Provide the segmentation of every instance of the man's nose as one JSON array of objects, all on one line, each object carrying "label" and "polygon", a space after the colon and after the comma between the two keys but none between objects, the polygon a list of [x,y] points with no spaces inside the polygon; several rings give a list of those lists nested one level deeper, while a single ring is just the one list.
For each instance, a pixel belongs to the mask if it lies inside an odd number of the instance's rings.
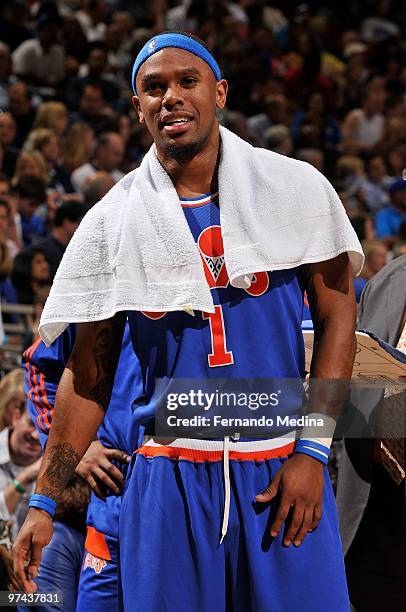
[{"label": "man's nose", "polygon": [[177,104],[183,102],[183,97],[179,86],[175,85],[169,85],[165,93],[162,101],[162,105],[166,107],[172,107]]}]

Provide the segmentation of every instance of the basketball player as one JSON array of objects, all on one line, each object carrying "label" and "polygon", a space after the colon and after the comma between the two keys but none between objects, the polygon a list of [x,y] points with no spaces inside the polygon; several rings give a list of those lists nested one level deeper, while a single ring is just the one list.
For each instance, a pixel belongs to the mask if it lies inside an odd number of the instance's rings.
[{"label": "basketball player", "polygon": [[[257,441],[176,439],[168,443],[150,436],[145,438],[128,470],[120,515],[120,555],[124,609],[130,611],[220,610],[284,612],[297,607],[312,612],[344,612],[349,607],[334,500],[326,468],[328,448],[309,439],[294,443],[284,438]],[[159,162],[174,185],[188,225],[199,250],[214,304],[213,313],[176,311],[151,312],[129,311],[128,316],[134,348],[141,367],[144,388],[134,405],[133,421],[143,423],[154,418],[156,378],[227,378],[280,377],[300,379],[304,372],[304,354],[301,327],[304,289],[307,293],[314,321],[316,341],[310,376],[317,378],[350,378],[355,350],[355,308],[350,261],[346,252],[314,263],[301,262],[278,271],[258,273],[246,290],[231,286],[225,266],[217,179],[220,139],[216,110],[224,107],[228,90],[213,56],[199,41],[182,34],[159,34],[138,54],[133,71],[134,105],[141,122],[145,122],[154,139]],[[110,319],[78,325],[76,341],[58,391],[57,409],[35,495],[27,518],[14,549],[15,571],[25,591],[32,591],[42,548],[51,539],[54,498],[91,442],[108,406],[126,317],[119,312]],[[289,160],[293,167],[289,181],[295,181],[295,161]]]}]

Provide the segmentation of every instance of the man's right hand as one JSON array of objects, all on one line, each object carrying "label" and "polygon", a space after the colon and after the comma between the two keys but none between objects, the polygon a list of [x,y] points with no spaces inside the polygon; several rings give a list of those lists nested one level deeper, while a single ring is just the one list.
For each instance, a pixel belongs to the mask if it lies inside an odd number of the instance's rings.
[{"label": "man's right hand", "polygon": [[83,458],[76,469],[76,473],[83,477],[88,483],[96,495],[101,499],[105,499],[106,495],[103,491],[103,485],[110,489],[115,495],[119,495],[122,489],[124,477],[120,470],[111,461],[116,460],[122,463],[129,463],[131,457],[123,451],[116,449],[104,447],[99,441],[93,441]]},{"label": "man's right hand", "polygon": [[53,524],[51,516],[46,511],[34,508],[30,508],[13,546],[12,553],[13,557],[14,569],[17,579],[25,593],[32,593],[36,591],[37,586],[33,579],[37,577],[41,558],[42,548],[48,545],[52,537],[53,531]]}]

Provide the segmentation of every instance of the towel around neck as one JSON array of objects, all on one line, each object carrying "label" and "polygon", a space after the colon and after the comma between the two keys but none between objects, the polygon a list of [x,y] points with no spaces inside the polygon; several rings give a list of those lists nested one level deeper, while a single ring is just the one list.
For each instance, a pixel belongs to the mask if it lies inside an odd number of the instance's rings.
[{"label": "towel around neck", "polygon": [[[171,179],[158,160],[154,144],[144,158],[140,167],[126,175],[86,215],[67,248],[56,275],[41,318],[40,335],[48,346],[64,331],[69,323],[87,322],[107,319],[120,311],[137,310],[154,312],[184,310],[214,311],[210,289],[206,281],[201,258],[188,226]],[[359,273],[363,264],[363,251],[343,206],[332,186],[324,176],[310,165],[263,149],[255,148],[221,126],[221,148],[218,180],[221,224],[227,272],[232,286],[249,288],[254,273],[291,268],[331,259],[344,252],[348,253],[355,274]]]}]

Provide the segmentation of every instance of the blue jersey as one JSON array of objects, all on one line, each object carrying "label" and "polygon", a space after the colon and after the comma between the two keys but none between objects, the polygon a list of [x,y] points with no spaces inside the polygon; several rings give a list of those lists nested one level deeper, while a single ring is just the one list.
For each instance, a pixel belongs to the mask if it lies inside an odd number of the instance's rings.
[{"label": "blue jersey", "polygon": [[135,351],[141,366],[143,389],[142,395],[133,407],[135,424],[144,423],[153,417],[155,405],[155,378],[283,378],[298,379],[304,375],[304,346],[301,328],[303,309],[303,289],[298,268],[256,274],[253,282],[248,289],[233,288],[230,284],[225,263],[218,198],[216,194],[181,202],[188,223],[200,253],[207,282],[210,286],[215,308],[215,313],[194,312],[194,316],[186,312],[151,313],[147,312],[132,312],[128,314]]},{"label": "blue jersey", "polygon": [[[75,325],[70,325],[58,339],[48,348],[39,340],[26,350],[23,357],[23,364],[25,371],[25,382],[28,401],[28,410],[38,429],[42,446],[46,444],[51,425],[56,392],[62,374],[74,344],[76,329]],[[109,407],[98,433],[99,440],[106,446],[120,449],[131,455],[137,443],[129,438],[131,414],[131,404],[134,398],[139,396],[140,377],[139,364],[134,354],[127,325],[125,329],[120,357]],[[114,537],[118,537],[118,520],[121,498],[111,494],[105,502],[93,495],[89,507],[87,523],[99,531]]]}]

